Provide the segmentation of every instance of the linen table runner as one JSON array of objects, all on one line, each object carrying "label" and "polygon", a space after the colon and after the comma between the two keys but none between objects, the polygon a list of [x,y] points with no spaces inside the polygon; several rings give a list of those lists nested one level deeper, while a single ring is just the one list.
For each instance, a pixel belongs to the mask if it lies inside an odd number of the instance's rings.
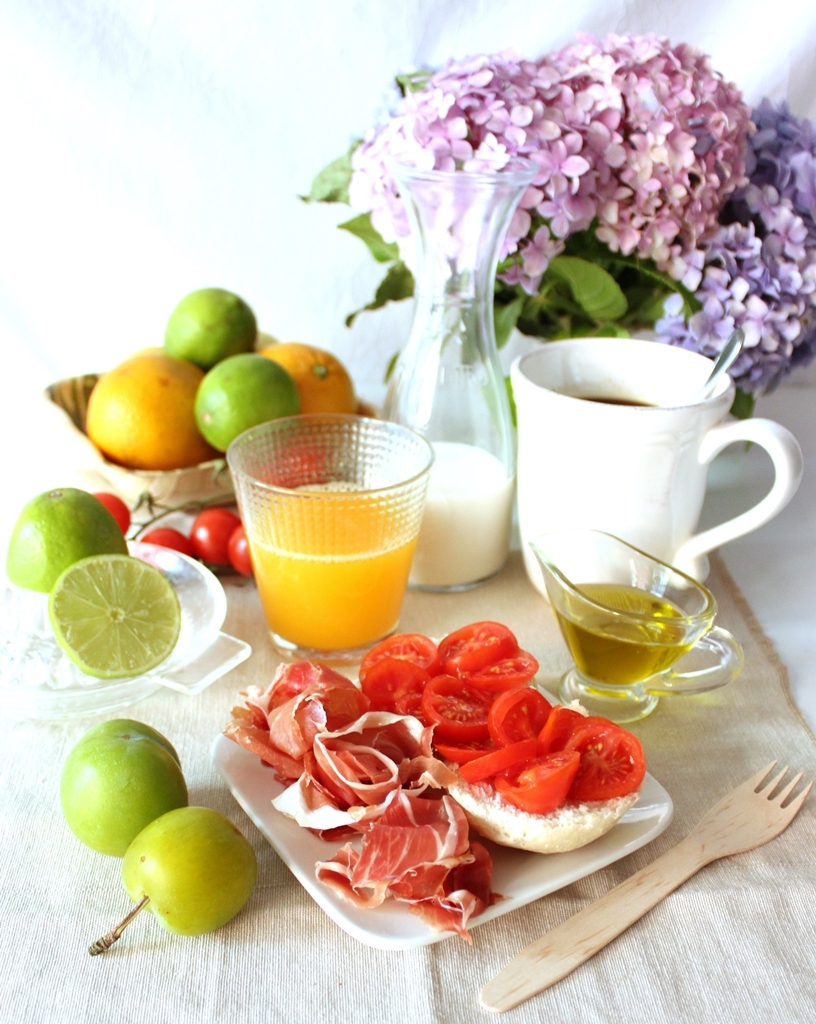
[{"label": "linen table runner", "polygon": [[[789,699],[784,668],[722,564],[715,557],[708,583],[720,604],[718,623],[733,632],[745,650],[745,671],[735,684],[707,695],[663,699],[654,715],[631,727],[644,744],[649,770],[672,795],[676,817],[660,838],[625,859],[535,903],[472,930],[473,947],[455,936],[416,950],[389,953],[364,946],[339,929],[309,897],[235,802],[210,761],[210,745],[227,721],[243,687],[269,682],[277,663],[267,636],[253,582],[226,581],[230,613],[223,629],[253,644],[251,659],[196,698],[165,691],[111,717],[132,717],[158,728],[177,746],[190,790],[190,802],[217,808],[237,823],[259,854],[258,885],[246,909],[223,930],[196,938],[173,937],[143,913],[108,954],[91,959],[86,947],[131,908],[119,882],[120,861],[91,852],[74,839],[61,817],[58,794],[59,770],[72,745],[95,720],[0,723],[0,1020],[12,1022],[89,1021],[256,1024],[260,1022],[386,1024],[452,1024],[495,1019],[478,1005],[479,988],[520,949],[682,839],[721,796],[774,758],[816,778],[816,743]],[[816,798],[811,797],[790,829],[768,846],[706,867],[587,964],[548,991],[502,1016],[509,1022],[735,1022],[757,1024],[816,1020],[816,943],[813,932],[816,888]],[[540,679],[552,689],[570,661],[549,606],[527,581],[518,552],[499,576],[483,587],[457,594],[408,593],[400,628],[436,636],[485,617],[507,623],[541,663]]]}]

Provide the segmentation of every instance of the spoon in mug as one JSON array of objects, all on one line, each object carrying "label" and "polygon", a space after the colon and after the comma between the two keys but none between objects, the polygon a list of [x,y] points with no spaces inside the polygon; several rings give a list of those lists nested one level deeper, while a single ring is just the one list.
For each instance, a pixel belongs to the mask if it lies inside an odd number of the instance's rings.
[{"label": "spoon in mug", "polygon": [[709,398],[721,376],[728,370],[741,351],[744,341],[744,335],[741,329],[735,328],[716,360],[709,376],[701,388],[694,396],[689,404],[695,404]]}]

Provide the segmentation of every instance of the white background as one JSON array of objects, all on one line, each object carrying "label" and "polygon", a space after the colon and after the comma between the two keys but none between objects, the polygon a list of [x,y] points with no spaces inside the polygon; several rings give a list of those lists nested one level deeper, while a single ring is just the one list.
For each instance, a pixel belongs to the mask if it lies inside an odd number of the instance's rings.
[{"label": "white background", "polygon": [[[346,314],[370,300],[381,273],[360,242],[333,226],[351,215],[345,206],[304,205],[300,200],[317,172],[386,114],[395,97],[390,84],[395,73],[441,64],[447,57],[512,48],[530,58],[569,42],[576,32],[655,32],[696,45],[712,56],[713,66],[739,85],[750,103],[787,98],[795,114],[816,118],[816,4],[807,0],[296,0],[0,0],[0,435],[3,441],[4,496],[0,506],[0,549],[23,501],[45,488],[70,483],[55,434],[36,398],[47,384],[65,377],[108,369],[136,349],[162,343],[166,320],[177,301],[192,289],[215,284],[239,292],[255,309],[261,328],[282,340],[299,340],[331,349],[347,363],[363,396],[377,398],[389,357],[402,346],[410,322],[410,303],[360,316],[350,331],[342,324]],[[775,522],[723,551],[729,565],[790,668],[794,693],[816,726],[816,690],[811,681],[816,649],[816,580],[812,552],[816,537],[816,488],[809,457],[816,456],[813,366],[759,406],[759,412],[788,423],[806,448],[805,486]],[[757,452],[755,469],[733,473],[712,496],[714,509],[755,496],[765,468]]]},{"label": "white background", "polygon": [[381,273],[360,242],[333,226],[351,215],[345,206],[304,205],[300,200],[317,172],[386,114],[394,99],[392,76],[456,56],[513,48],[530,58],[571,41],[576,32],[655,32],[700,46],[727,78],[739,84],[749,102],[787,97],[795,113],[816,117],[816,4],[804,0],[376,0],[11,0],[0,2],[0,210],[0,340],[18,392],[20,377],[39,387],[63,377],[110,368],[135,349],[161,343],[167,318],[177,301],[192,289],[215,284],[236,291],[255,309],[261,328],[282,340],[299,340],[332,349],[344,359],[363,392],[377,387],[390,356],[401,347],[410,315],[407,305],[361,316],[350,331],[343,316],[371,299]]}]

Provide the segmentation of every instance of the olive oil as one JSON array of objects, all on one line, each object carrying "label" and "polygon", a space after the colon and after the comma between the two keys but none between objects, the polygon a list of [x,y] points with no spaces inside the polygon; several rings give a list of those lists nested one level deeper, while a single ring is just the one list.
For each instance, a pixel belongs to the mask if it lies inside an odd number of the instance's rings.
[{"label": "olive oil", "polygon": [[628,685],[642,681],[667,669],[692,647],[698,636],[689,619],[677,606],[659,595],[632,586],[602,583],[578,585],[575,589],[590,600],[585,602],[573,594],[566,594],[563,604],[556,612],[560,628],[580,673],[590,679],[607,684]]}]

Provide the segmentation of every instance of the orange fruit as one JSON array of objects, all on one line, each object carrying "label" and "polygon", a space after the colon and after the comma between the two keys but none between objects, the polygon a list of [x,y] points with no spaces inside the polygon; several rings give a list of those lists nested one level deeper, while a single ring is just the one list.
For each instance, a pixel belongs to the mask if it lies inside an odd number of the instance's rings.
[{"label": "orange fruit", "polygon": [[259,354],[273,360],[285,368],[295,381],[300,396],[302,413],[339,413],[352,414],[357,411],[357,402],[349,373],[340,361],[332,354],[318,348],[295,342],[287,342],[267,346],[259,350]]},{"label": "orange fruit", "polygon": [[189,467],[216,457],[218,453],[204,440],[197,427],[194,414],[194,405],[197,389],[204,376],[203,371],[188,361],[168,355],[160,350],[143,350],[99,378],[89,398],[86,423],[87,435],[109,460],[131,469],[162,471]]}]

